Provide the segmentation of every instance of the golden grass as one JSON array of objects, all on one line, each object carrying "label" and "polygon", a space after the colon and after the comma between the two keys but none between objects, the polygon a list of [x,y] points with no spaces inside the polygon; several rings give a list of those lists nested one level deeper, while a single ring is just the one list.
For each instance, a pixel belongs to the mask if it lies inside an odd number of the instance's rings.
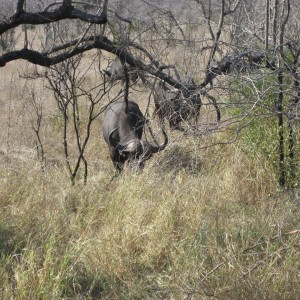
[{"label": "golden grass", "polygon": [[[205,158],[201,168],[196,174],[183,167],[166,172],[149,165],[140,175],[124,173],[110,183],[111,174],[99,170],[93,172],[91,182],[86,186],[79,184],[71,186],[63,169],[51,168],[42,175],[38,164],[24,163],[18,173],[14,161],[9,172],[7,165],[2,164],[1,194],[1,246],[2,250],[0,275],[2,284],[1,291],[5,298],[25,299],[39,297],[45,299],[84,296],[88,298],[139,299],[171,298],[182,299],[191,295],[197,299],[213,296],[235,299],[246,298],[279,298],[283,290],[288,290],[291,300],[299,291],[299,285],[292,279],[298,276],[298,252],[299,236],[297,232],[287,236],[281,235],[299,227],[298,207],[282,199],[275,200],[273,196],[276,185],[259,160],[250,163],[237,146],[227,146],[226,153],[217,163]],[[209,153],[214,157],[217,153]]]}]

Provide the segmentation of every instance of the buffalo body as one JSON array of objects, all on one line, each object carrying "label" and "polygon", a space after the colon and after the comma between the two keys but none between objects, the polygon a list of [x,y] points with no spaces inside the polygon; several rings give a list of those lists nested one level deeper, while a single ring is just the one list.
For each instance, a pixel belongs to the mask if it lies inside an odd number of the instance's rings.
[{"label": "buffalo body", "polygon": [[128,106],[124,101],[120,100],[107,105],[102,127],[103,136],[109,148],[111,160],[118,171],[121,171],[125,162],[128,161],[135,166],[142,167],[144,162],[152,156],[152,154],[162,150],[166,147],[168,140],[166,133],[163,130],[163,134],[165,139],[163,143],[154,145],[142,140],[143,131],[145,123],[145,119],[139,108],[138,104],[132,101],[128,101]]},{"label": "buffalo body", "polygon": [[163,82],[159,82],[156,86],[154,92],[155,113],[157,114],[162,122],[166,118],[168,121],[171,129],[177,129],[181,130],[180,123],[183,121],[188,121],[193,118],[197,121],[199,116],[202,103],[200,96],[195,91],[185,90],[172,90]]}]

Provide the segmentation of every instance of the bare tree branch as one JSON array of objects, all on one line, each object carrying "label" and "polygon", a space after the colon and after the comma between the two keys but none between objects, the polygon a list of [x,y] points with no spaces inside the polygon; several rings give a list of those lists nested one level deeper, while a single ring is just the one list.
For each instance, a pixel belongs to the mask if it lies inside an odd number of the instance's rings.
[{"label": "bare tree branch", "polygon": [[8,30],[16,27],[22,24],[30,24],[34,25],[41,24],[46,24],[59,21],[65,19],[77,19],[95,24],[103,24],[107,23],[107,4],[108,0],[105,0],[103,7],[102,13],[99,15],[89,14],[75,8],[66,2],[65,2],[59,7],[53,11],[49,12],[47,11],[43,11],[35,13],[32,13],[24,11],[24,0],[19,0],[17,7],[17,11],[12,17],[5,19],[0,22],[0,35]]},{"label": "bare tree branch", "polygon": [[17,4],[16,13],[17,14],[19,14],[24,11],[24,8],[25,0],[18,0]]}]

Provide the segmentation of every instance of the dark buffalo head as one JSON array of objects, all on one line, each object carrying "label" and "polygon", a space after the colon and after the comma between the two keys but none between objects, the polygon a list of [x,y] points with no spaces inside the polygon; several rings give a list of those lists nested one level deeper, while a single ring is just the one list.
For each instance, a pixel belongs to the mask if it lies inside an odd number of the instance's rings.
[{"label": "dark buffalo head", "polygon": [[[156,87],[154,93],[155,113],[157,113],[162,123],[165,117],[168,121],[171,129],[177,129],[181,130],[180,123],[185,120],[186,121],[194,118],[196,123],[197,122],[202,104],[202,102],[199,93],[193,90],[183,89],[185,90],[174,90],[169,87],[163,82],[159,82]],[[191,83],[189,78],[189,82],[184,82],[184,84],[194,84],[192,80]]]},{"label": "dark buffalo head", "polygon": [[166,147],[168,140],[166,133],[163,130],[164,142],[160,144],[153,145],[146,141],[142,140],[143,129],[145,124],[145,119],[138,106],[135,102],[129,100],[127,111],[125,102],[121,100],[109,104],[106,110],[103,122],[102,129],[104,138],[109,148],[111,158],[117,170],[121,171],[125,162],[128,161],[132,167],[133,166],[142,167],[145,161],[151,157],[155,153],[161,151]]},{"label": "dark buffalo head", "polygon": [[[114,83],[120,80],[122,84],[124,84],[126,79],[123,65],[119,58],[117,58],[111,62],[108,66],[106,70],[104,71],[108,78],[110,83]],[[128,72],[129,78],[129,82],[136,83],[140,77],[143,83],[145,79],[144,74],[141,70],[138,70],[138,69],[127,64],[126,65]]]}]

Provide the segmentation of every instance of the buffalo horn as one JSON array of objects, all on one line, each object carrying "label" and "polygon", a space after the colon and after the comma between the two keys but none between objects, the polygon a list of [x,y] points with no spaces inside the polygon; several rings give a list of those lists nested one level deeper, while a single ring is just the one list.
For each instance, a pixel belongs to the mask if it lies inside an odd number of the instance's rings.
[{"label": "buffalo horn", "polygon": [[162,144],[158,144],[158,146],[152,146],[151,144],[151,152],[154,153],[164,150],[168,143],[168,137],[165,131],[162,128],[162,132],[164,136],[164,142]]},{"label": "buffalo horn", "polygon": [[109,137],[109,141],[112,146],[117,150],[122,151],[125,149],[126,145],[125,146],[120,144],[112,137],[113,133],[117,131],[119,128],[119,126],[117,127],[110,132]]}]

